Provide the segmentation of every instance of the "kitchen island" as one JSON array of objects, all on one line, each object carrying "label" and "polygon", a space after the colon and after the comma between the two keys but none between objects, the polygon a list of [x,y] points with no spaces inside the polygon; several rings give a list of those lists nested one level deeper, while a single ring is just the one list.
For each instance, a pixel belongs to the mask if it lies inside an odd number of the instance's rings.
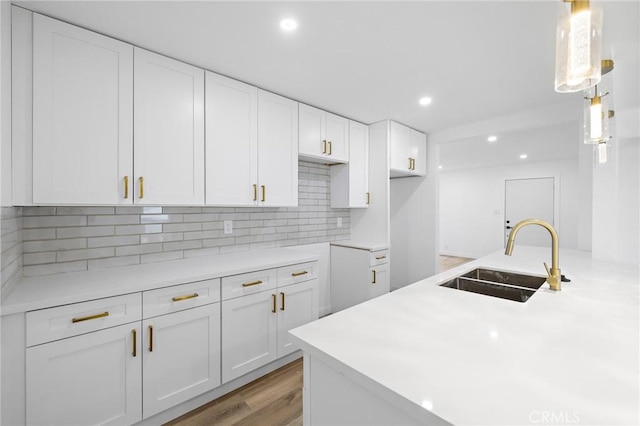
[{"label": "kitchen island", "polygon": [[571,250],[560,250],[560,267],[571,282],[563,283],[561,292],[551,291],[546,283],[527,301],[523,303],[442,287],[437,285],[478,266],[544,276],[542,262],[550,259],[550,248],[516,246],[512,258],[498,252],[295,329],[291,333],[305,354],[304,421],[311,425],[333,424],[402,424],[511,425],[532,424],[639,425],[640,302],[638,266],[592,260],[590,253]]}]

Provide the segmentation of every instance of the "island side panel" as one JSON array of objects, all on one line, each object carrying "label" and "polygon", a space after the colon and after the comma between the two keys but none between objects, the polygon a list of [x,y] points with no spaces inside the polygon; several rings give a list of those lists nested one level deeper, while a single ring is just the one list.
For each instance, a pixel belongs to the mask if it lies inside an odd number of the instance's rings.
[{"label": "island side panel", "polygon": [[303,417],[305,426],[342,425],[356,426],[421,425],[450,425],[425,410],[425,417],[421,419],[416,419],[387,401],[346,377],[317,358],[305,353],[304,362],[304,400],[303,404],[304,412]]}]

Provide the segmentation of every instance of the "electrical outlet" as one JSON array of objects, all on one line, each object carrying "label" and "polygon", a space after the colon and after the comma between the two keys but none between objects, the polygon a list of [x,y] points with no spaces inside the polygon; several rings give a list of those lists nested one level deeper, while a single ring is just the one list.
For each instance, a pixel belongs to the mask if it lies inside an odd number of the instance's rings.
[{"label": "electrical outlet", "polygon": [[227,220],[225,221],[224,222],[224,234],[232,234],[233,230],[232,220]]},{"label": "electrical outlet", "polygon": [[338,228],[342,227],[342,219],[343,218],[339,217],[337,219],[337,227],[340,227]]}]

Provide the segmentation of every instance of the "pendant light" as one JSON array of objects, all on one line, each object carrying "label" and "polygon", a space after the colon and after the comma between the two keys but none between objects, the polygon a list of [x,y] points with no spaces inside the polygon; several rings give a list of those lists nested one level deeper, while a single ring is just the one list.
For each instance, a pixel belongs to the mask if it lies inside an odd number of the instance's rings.
[{"label": "pendant light", "polygon": [[560,11],[556,36],[556,59],[555,88],[556,92],[574,92],[586,89],[593,86],[601,80],[601,52],[602,14],[599,9],[591,9],[589,0],[562,0],[566,3],[570,3],[570,9],[563,4]]},{"label": "pendant light", "polygon": [[[584,110],[584,144],[598,144],[608,142],[610,138],[609,125],[609,121],[613,116],[613,111],[609,110],[607,99],[605,99],[609,92],[602,94],[598,89],[598,85],[596,85],[591,98],[587,92],[585,97],[586,103]],[[607,59],[601,62],[601,68],[603,71],[603,75],[613,70],[614,64],[612,60]]]}]

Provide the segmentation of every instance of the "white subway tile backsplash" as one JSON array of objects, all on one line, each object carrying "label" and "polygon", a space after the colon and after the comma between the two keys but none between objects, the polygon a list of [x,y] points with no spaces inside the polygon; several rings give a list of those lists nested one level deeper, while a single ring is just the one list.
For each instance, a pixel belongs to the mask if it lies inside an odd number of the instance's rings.
[{"label": "white subway tile backsplash", "polygon": [[[3,250],[10,253],[3,258],[12,265],[3,265],[3,272],[24,269],[25,276],[42,275],[81,270],[106,268],[239,251],[254,250],[344,239],[349,238],[350,210],[330,208],[330,170],[328,166],[313,163],[299,162],[299,205],[295,207],[213,207],[153,206],[80,207],[72,206],[15,208],[1,210],[3,243]],[[225,220],[233,220],[233,233],[224,235],[222,226]],[[342,218],[342,228],[337,228],[337,217]]]}]

